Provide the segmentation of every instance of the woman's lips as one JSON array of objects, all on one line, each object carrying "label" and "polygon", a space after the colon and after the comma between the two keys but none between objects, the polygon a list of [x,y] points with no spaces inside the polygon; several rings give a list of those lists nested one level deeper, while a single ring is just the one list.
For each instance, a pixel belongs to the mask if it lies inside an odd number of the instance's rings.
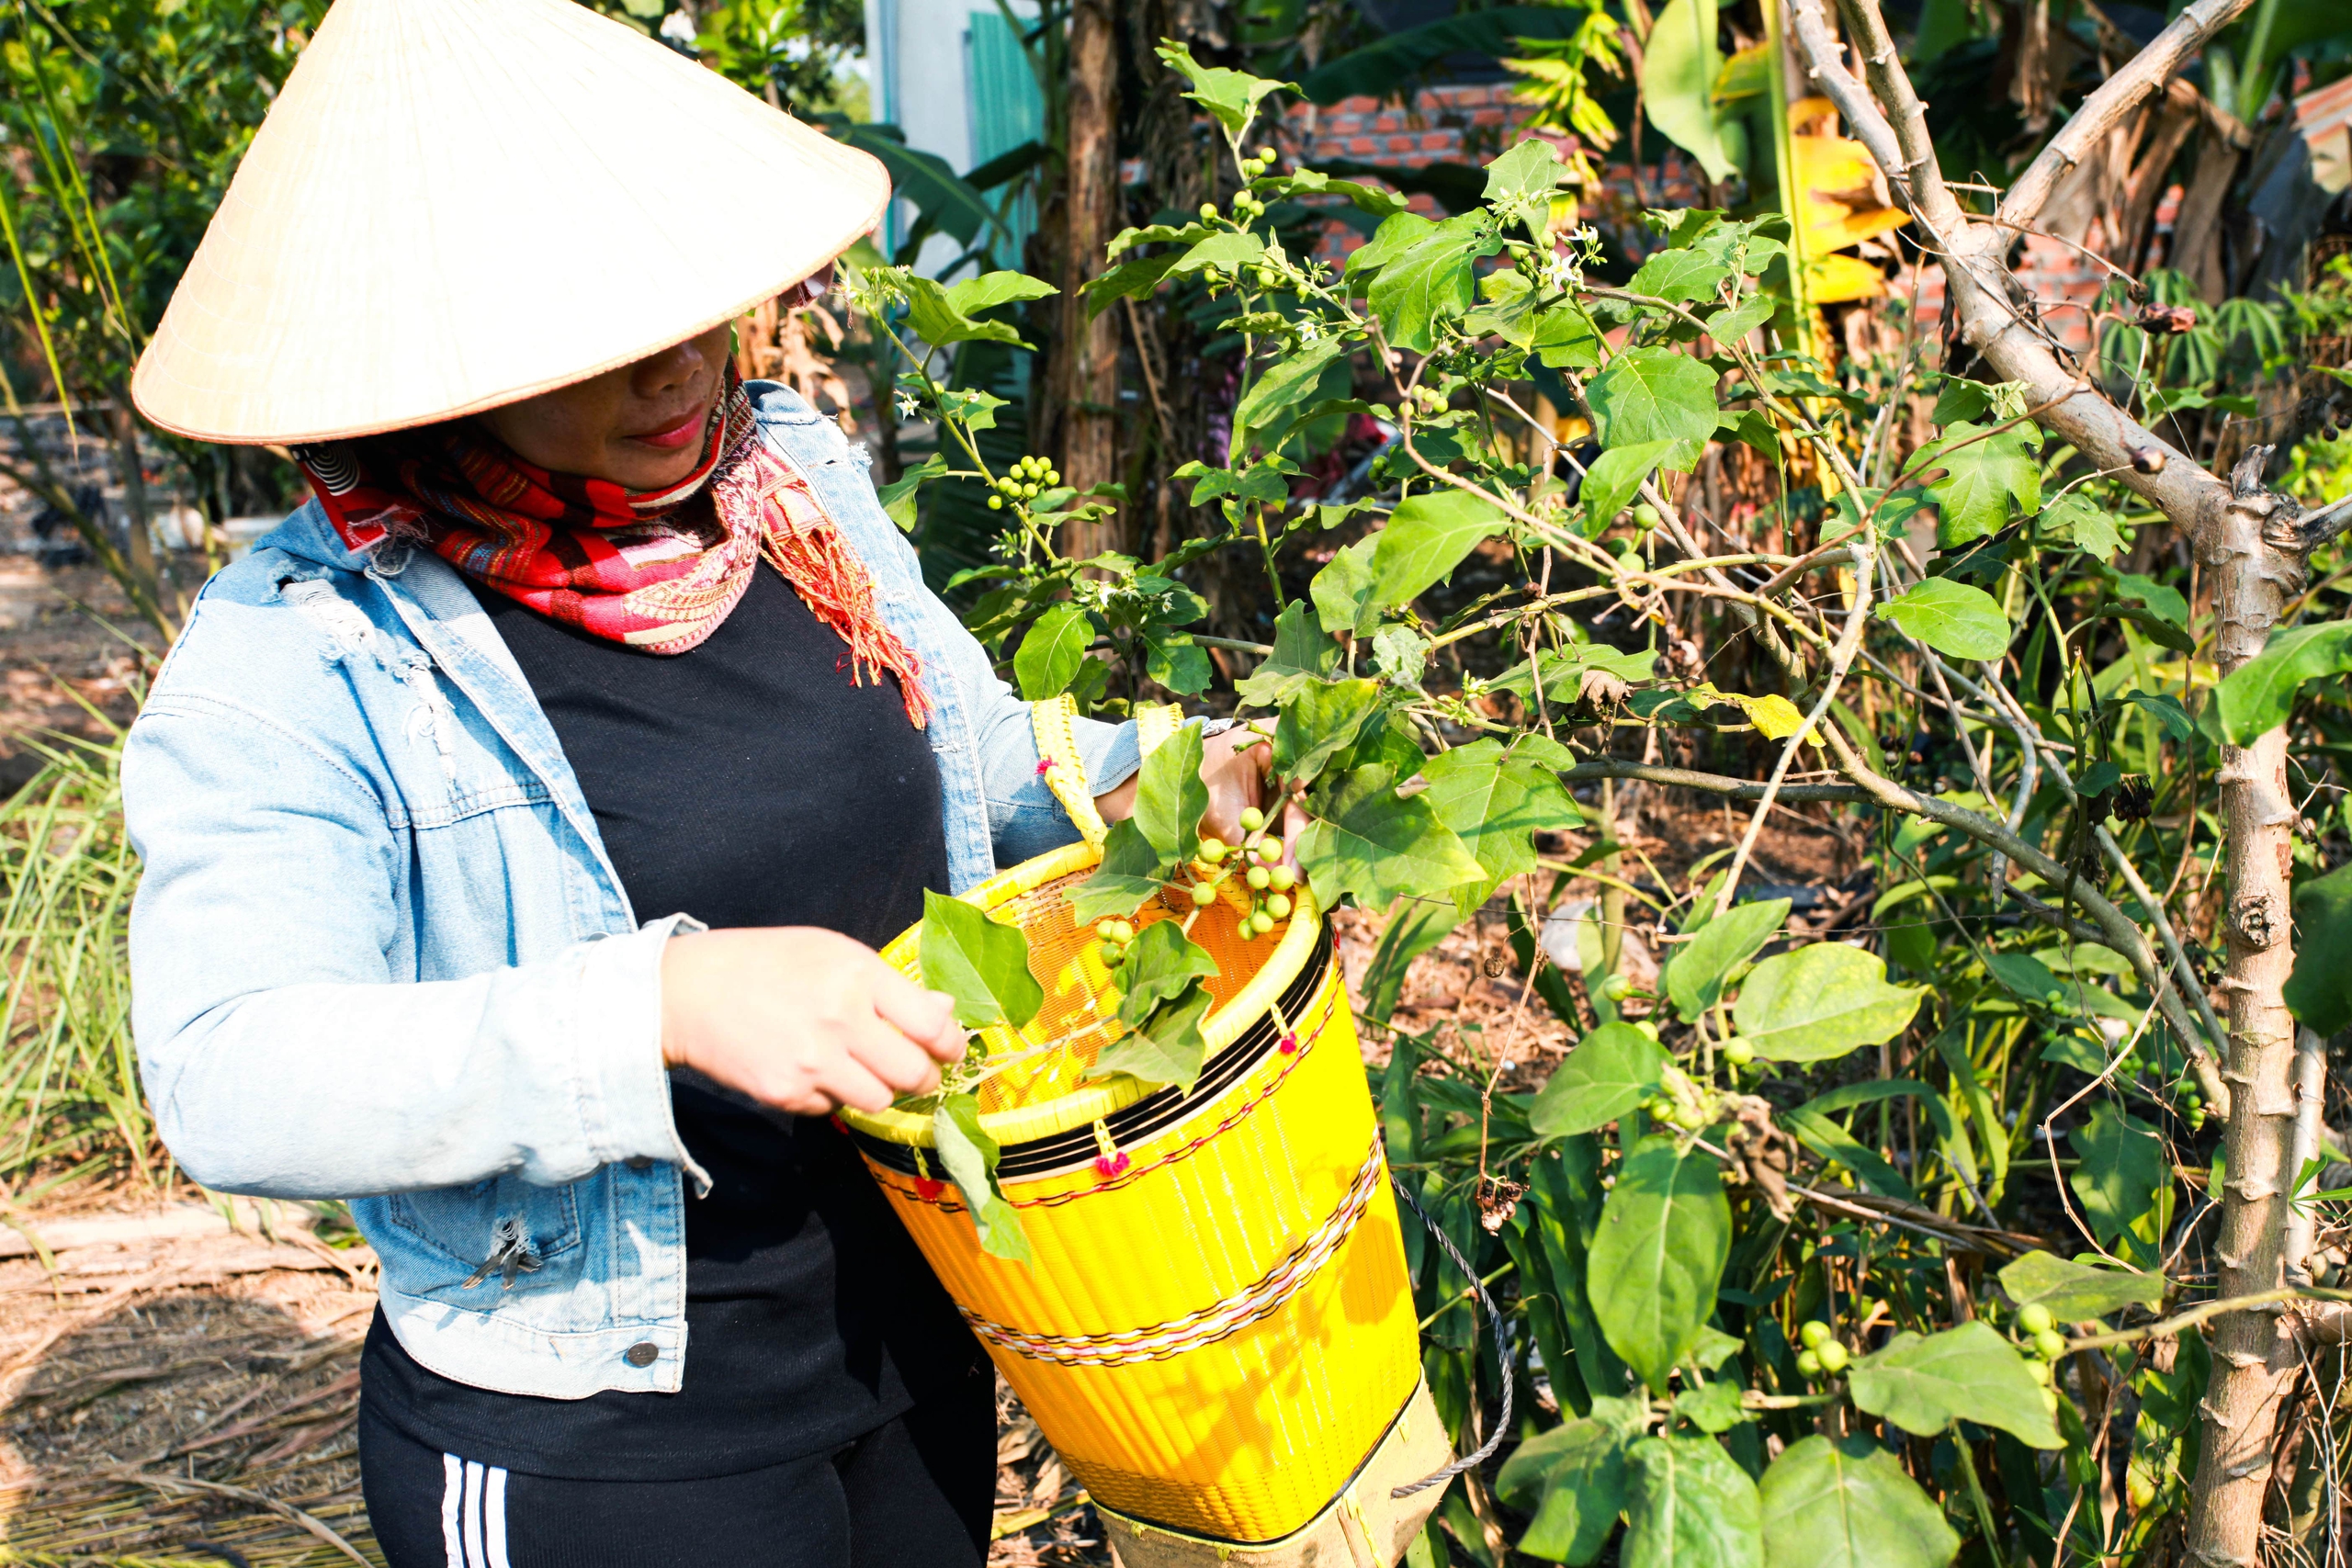
[{"label": "woman's lips", "polygon": [[707,421],[707,412],[698,412],[688,416],[674,425],[662,429],[630,435],[628,439],[662,450],[675,450],[698,438]]}]

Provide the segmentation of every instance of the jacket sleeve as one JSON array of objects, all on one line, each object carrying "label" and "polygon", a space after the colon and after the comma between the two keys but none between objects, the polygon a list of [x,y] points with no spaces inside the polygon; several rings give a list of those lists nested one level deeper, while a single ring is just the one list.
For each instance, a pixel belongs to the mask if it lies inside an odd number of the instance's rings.
[{"label": "jacket sleeve", "polygon": [[134,1025],[142,1077],[165,1145],[192,1178],[215,1190],[284,1197],[356,1197],[469,1184],[512,1173],[537,1185],[572,1181],[607,1163],[640,1156],[692,1167],[675,1133],[660,1041],[659,960],[678,918],[459,979],[404,980],[396,907],[407,850],[365,783],[290,730],[213,699],[182,696],[154,701],[130,733],[121,771],[129,829],[145,866],[130,928]]}]

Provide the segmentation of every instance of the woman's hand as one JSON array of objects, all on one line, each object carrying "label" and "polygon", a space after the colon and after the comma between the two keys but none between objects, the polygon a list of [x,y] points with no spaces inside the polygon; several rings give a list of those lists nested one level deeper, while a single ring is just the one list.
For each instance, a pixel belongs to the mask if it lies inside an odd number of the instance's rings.
[{"label": "woman's hand", "polygon": [[817,927],[729,929],[673,937],[665,947],[662,969],[663,1055],[667,1066],[685,1067],[774,1107],[797,1114],[823,1115],[843,1106],[869,1111],[886,1109],[896,1095],[926,1093],[937,1086],[940,1066],[960,1060],[967,1045],[947,995],[924,989],[852,938]]},{"label": "woman's hand", "polygon": [[[1267,829],[1283,838],[1284,860],[1295,866],[1295,837],[1310,821],[1295,792],[1283,801],[1279,814],[1272,807],[1279,793],[1271,776],[1272,744],[1242,726],[1204,740],[1201,776],[1208,790],[1208,802],[1200,824],[1201,832],[1237,846],[1247,836],[1239,822],[1244,808],[1256,808],[1268,818]],[[1122,819],[1133,814],[1138,779],[1133,776],[1115,790],[1096,798],[1098,811],[1107,822]]]}]

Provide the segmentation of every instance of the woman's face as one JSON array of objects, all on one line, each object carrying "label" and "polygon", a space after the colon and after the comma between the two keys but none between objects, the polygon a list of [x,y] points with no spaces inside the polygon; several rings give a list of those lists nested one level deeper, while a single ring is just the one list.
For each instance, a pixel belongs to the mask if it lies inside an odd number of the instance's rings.
[{"label": "woman's face", "polygon": [[547,470],[609,480],[633,491],[661,491],[693,472],[703,457],[708,416],[724,385],[730,330],[725,323],[619,369],[474,416],[480,424],[525,461]]}]

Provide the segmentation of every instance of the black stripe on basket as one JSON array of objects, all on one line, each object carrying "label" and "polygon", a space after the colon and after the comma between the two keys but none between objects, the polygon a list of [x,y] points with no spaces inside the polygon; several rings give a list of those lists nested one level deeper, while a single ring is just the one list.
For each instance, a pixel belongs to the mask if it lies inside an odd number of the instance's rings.
[{"label": "black stripe on basket", "polygon": [[[1124,1147],[1148,1137],[1203,1110],[1277,1046],[1282,1032],[1271,1011],[1262,1015],[1233,1043],[1210,1059],[1189,1095],[1173,1086],[1158,1090],[1109,1117],[1106,1124],[1114,1142]],[[997,1172],[1001,1179],[1037,1175],[1091,1161],[1099,1152],[1090,1125],[1048,1137],[1003,1146]],[[1304,1015],[1333,960],[1333,934],[1328,919],[1321,924],[1311,954],[1279,1001],[1281,1015],[1295,1024]],[[878,1138],[852,1126],[850,1134],[860,1151],[886,1168],[910,1175],[919,1173],[913,1146]]]}]

